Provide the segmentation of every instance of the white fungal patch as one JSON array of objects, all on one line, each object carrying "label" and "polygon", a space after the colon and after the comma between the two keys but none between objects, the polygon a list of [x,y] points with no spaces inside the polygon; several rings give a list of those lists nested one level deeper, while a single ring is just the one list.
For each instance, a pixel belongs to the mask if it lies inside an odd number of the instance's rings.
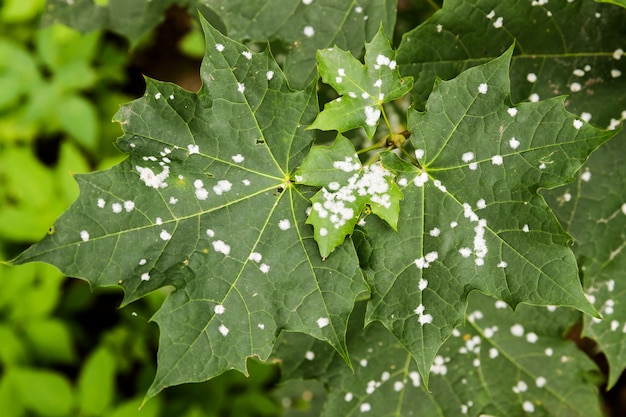
[{"label": "white fungal patch", "polygon": [[514,324],[510,329],[511,334],[514,336],[518,337],[522,337],[524,334],[524,329],[522,325],[518,324]]},{"label": "white fungal patch", "polygon": [[622,74],[620,70],[616,69],[611,69],[610,73],[612,78],[619,78]]},{"label": "white fungal patch", "polygon": [[251,60],[252,58],[252,52],[248,51],[243,51],[242,54],[246,59]]},{"label": "white fungal patch", "polygon": [[237,85],[237,89],[239,93],[244,93],[245,91],[245,84],[241,82],[238,82]]},{"label": "white fungal patch", "polygon": [[89,240],[90,236],[88,231],[86,230],[81,230],[80,233],[80,237],[83,242],[87,242]]},{"label": "white fungal patch", "polygon": [[495,18],[495,10],[492,10],[485,16],[489,19],[493,19],[494,16]]},{"label": "white fungal patch", "polygon": [[215,236],[215,232],[211,229],[208,229],[207,228],[206,233],[208,237],[212,238]]},{"label": "white fungal patch", "polygon": [[371,411],[371,406],[369,403],[365,402],[361,404],[359,410],[360,408],[361,413],[363,413]]},{"label": "white fungal patch", "polygon": [[220,304],[219,304],[214,307],[214,313],[218,315],[222,315],[226,311],[224,306]]},{"label": "white fungal patch", "polygon": [[271,269],[270,266],[264,263],[262,263],[259,267],[260,271],[265,274],[269,273],[270,269]]},{"label": "white fungal patch", "polygon": [[493,359],[499,356],[499,351],[495,348],[490,348],[489,352],[489,356],[492,360]]},{"label": "white fungal patch", "polygon": [[314,1],[312,0],[302,0],[302,3],[305,5],[309,5]]},{"label": "white fungal patch", "polygon": [[529,413],[533,413],[535,410],[534,404],[530,401],[527,400],[522,403],[522,407],[525,412]]},{"label": "white fungal patch", "polygon": [[577,82],[574,82],[570,84],[570,91],[573,92],[579,92],[582,88],[581,84]]},{"label": "white fungal patch", "polygon": [[148,261],[144,258],[140,260],[138,264],[142,266],[146,264],[147,262]]},{"label": "white fungal patch", "polygon": [[224,45],[220,43],[216,43],[215,46],[216,50],[220,52],[222,52],[225,48],[225,46]]},{"label": "white fungal patch", "polygon": [[169,203],[173,205],[177,203],[178,201],[178,199],[172,196],[171,198],[170,196]]},{"label": "white fungal patch", "polygon": [[439,228],[434,228],[429,231],[429,234],[434,237],[438,237],[439,236],[441,232]]},{"label": "white fungal patch", "polygon": [[219,331],[224,337],[228,335],[229,331],[229,330],[225,325],[221,324],[218,329]]},{"label": "white fungal patch", "polygon": [[157,189],[161,188],[165,188],[169,185],[164,181],[169,177],[170,171],[168,166],[164,166],[162,171],[158,174],[155,174],[151,169],[146,167],[136,166],[135,169],[140,173],[140,179],[146,186],[151,187]]},{"label": "white fungal patch", "polygon": [[518,110],[515,108],[509,108],[508,107],[507,112],[511,117],[513,117],[517,114]]},{"label": "white fungal patch", "polygon": [[256,263],[257,263],[261,262],[262,258],[262,256],[260,253],[256,252],[251,252],[248,258],[248,259]]},{"label": "white fungal patch", "polygon": [[314,360],[315,356],[315,353],[311,351],[307,351],[305,354],[305,359],[306,359],[310,361]]},{"label": "white fungal patch", "polygon": [[226,180],[219,180],[215,186],[213,187],[213,191],[218,195],[222,195],[223,193],[228,192],[232,189],[232,184],[230,181]]},{"label": "white fungal patch", "polygon": [[141,278],[141,281],[149,281],[150,279],[150,274],[146,272],[147,273],[143,273],[140,278]]},{"label": "white fungal patch", "polygon": [[481,198],[476,203],[477,209],[482,209],[486,208],[486,202],[485,200]]},{"label": "white fungal patch", "polygon": [[513,388],[512,386],[512,391],[517,394],[528,391],[528,387],[527,383],[522,380],[520,380]]},{"label": "white fungal patch", "polygon": [[266,76],[267,80],[271,80],[274,76],[274,71],[270,70],[266,72]]},{"label": "white fungal patch", "polygon": [[257,327],[262,330],[264,330],[265,326],[263,323],[258,323]]},{"label": "white fungal patch", "polygon": [[514,137],[512,137],[509,141],[509,146],[514,150],[516,150],[520,145],[521,144],[519,140],[518,140]]},{"label": "white fungal patch", "polygon": [[426,172],[422,172],[422,173],[415,177],[414,181],[413,181],[416,186],[418,187],[422,187],[428,180],[428,174],[427,176]]},{"label": "white fungal patch", "polygon": [[326,317],[319,317],[316,322],[319,328],[323,328],[329,325],[330,322],[328,318]]},{"label": "white fungal patch", "polygon": [[488,91],[488,85],[485,83],[481,83],[478,87],[478,92],[481,94],[486,94]]},{"label": "white fungal patch", "polygon": [[378,88],[382,86],[382,81],[383,80],[379,79],[377,80],[376,80],[374,84],[373,85],[373,86]]},{"label": "white fungal patch", "polygon": [[626,215],[626,203],[624,203],[623,205],[622,203],[621,210],[624,215]]},{"label": "white fungal patch", "polygon": [[421,378],[418,372],[416,371],[411,371],[408,376],[411,381],[413,386],[415,387],[419,387],[421,383]]},{"label": "white fungal patch", "polygon": [[524,233],[528,233],[530,230],[528,224],[525,224],[522,228],[522,230]]},{"label": "white fungal patch", "polygon": [[422,149],[416,149],[415,151],[415,155],[416,159],[421,160],[424,156],[425,155],[425,151]]},{"label": "white fungal patch", "polygon": [[319,235],[323,237],[328,235],[328,230],[326,228],[322,227],[319,230]]},{"label": "white fungal patch", "polygon": [[443,29],[443,26],[440,24],[439,23],[436,27],[436,31],[439,33],[441,33]]},{"label": "white fungal patch", "polygon": [[135,207],[135,203],[132,201],[128,200],[123,203],[124,208],[126,212],[131,212]]},{"label": "white fungal patch", "polygon": [[336,83],[342,83],[343,78],[339,76],[338,75],[335,79]]},{"label": "white fungal patch", "polygon": [[163,222],[161,218],[160,217],[156,217],[155,220],[155,224],[158,225],[162,225]]},{"label": "white fungal patch", "polygon": [[425,269],[429,267],[431,263],[438,259],[438,253],[437,251],[433,251],[431,252],[430,252],[424,256],[419,258],[414,261],[415,264],[418,269]]},{"label": "white fungal patch", "polygon": [[351,172],[359,170],[362,167],[356,154],[352,157],[345,157],[343,161],[333,161],[333,167],[341,170],[345,172]]},{"label": "white fungal patch", "polygon": [[527,342],[533,344],[537,342],[538,340],[538,335],[533,332],[528,332],[525,337]]},{"label": "white fungal patch", "polygon": [[199,154],[199,147],[198,145],[190,144],[187,147],[189,155],[190,154]]},{"label": "white fungal patch", "polygon": [[469,258],[472,252],[470,248],[464,247],[460,249],[459,250],[459,254],[464,258]]},{"label": "white fungal patch", "polygon": [[243,162],[246,159],[240,154],[236,154],[231,157],[232,161],[239,164]]},{"label": "white fungal patch", "polygon": [[347,403],[348,402],[352,401],[353,397],[353,394],[351,392],[347,392],[344,397],[344,399]]},{"label": "white fungal patch", "polygon": [[500,155],[494,155],[491,159],[493,165],[498,165],[498,166],[503,164],[503,157]]},{"label": "white fungal patch", "polygon": [[442,192],[444,193],[447,192],[447,188],[442,184],[440,180],[434,180],[433,183],[435,186],[437,188]]},{"label": "white fungal patch", "polygon": [[368,360],[366,359],[361,359],[359,362],[360,366],[363,367],[367,367],[368,363]]},{"label": "white fungal patch", "polygon": [[106,206],[106,202],[103,198],[99,198],[97,201],[97,206],[100,208],[104,208]]},{"label": "white fungal patch", "polygon": [[364,107],[365,119],[365,123],[369,126],[376,126],[380,117],[381,113],[381,111],[370,106],[366,106]]},{"label": "white fungal patch", "polygon": [[113,203],[111,206],[112,211],[117,214],[122,212],[122,205],[119,203]]},{"label": "white fungal patch", "polygon": [[216,252],[221,253],[225,255],[229,255],[231,248],[230,246],[221,240],[216,240],[218,241],[213,241],[212,244],[213,247]]},{"label": "white fungal patch", "polygon": [[314,28],[311,26],[305,26],[303,30],[304,35],[309,38],[314,36],[315,32]]},{"label": "white fungal patch", "polygon": [[620,60],[624,53],[624,50],[621,48],[619,48],[615,50],[612,55],[613,59],[618,60]]},{"label": "white fungal patch", "polygon": [[172,93],[169,97],[170,100],[173,100],[175,98],[173,94]]},{"label": "white fungal patch", "polygon": [[478,163],[476,162],[471,162],[468,166],[469,169],[472,170],[477,170],[478,166]]},{"label": "white fungal patch", "polygon": [[532,102],[538,102],[540,99],[539,95],[536,93],[534,93],[529,96],[529,101]]},{"label": "white fungal patch", "polygon": [[394,391],[396,392],[400,392],[404,387],[404,383],[401,381],[395,381],[393,387]]},{"label": "white fungal patch", "polygon": [[162,96],[160,92],[159,92],[154,95],[154,96],[156,100],[159,100]]},{"label": "white fungal patch", "polygon": [[583,126],[583,122],[581,120],[576,119],[573,123],[574,128],[578,130]]},{"label": "white fungal patch", "polygon": [[458,226],[458,222],[454,221],[453,220],[450,224],[450,228],[456,228]]},{"label": "white fungal patch", "polygon": [[503,261],[500,261],[497,265],[498,268],[506,268],[508,266],[507,262]]},{"label": "white fungal patch", "polygon": [[170,240],[172,236],[169,232],[164,229],[162,229],[162,230],[160,233],[160,238],[165,241],[166,241]]},{"label": "white fungal patch", "polygon": [[503,25],[503,17],[498,17],[493,23],[493,27],[497,29],[501,28]]},{"label": "white fungal patch", "polygon": [[195,191],[196,198],[199,200],[205,200],[208,198],[209,192],[204,188],[196,188]]},{"label": "white fungal patch", "polygon": [[248,186],[252,183],[247,179],[244,179],[243,178],[242,183],[244,186]]},{"label": "white fungal patch", "polygon": [[281,230],[285,231],[289,229],[291,226],[289,219],[283,219],[279,221],[278,225],[280,229]]},{"label": "white fungal patch", "polygon": [[474,153],[470,151],[471,152],[465,152],[462,156],[462,160],[467,163],[472,161],[475,157]]},{"label": "white fungal patch", "polygon": [[431,364],[430,372],[436,375],[440,375],[445,376],[447,373],[446,359],[439,355],[437,355],[434,360],[432,366]]},{"label": "white fungal patch", "polygon": [[591,113],[586,112],[582,112],[580,116],[581,118],[582,119],[587,122],[591,122],[590,121],[592,117]]},{"label": "white fungal patch", "polygon": [[527,77],[527,81],[531,83],[535,83],[537,80],[537,75],[534,73],[528,73],[526,79]]},{"label": "white fungal patch", "polygon": [[535,383],[537,387],[541,388],[545,386],[547,382],[547,380],[545,377],[541,376],[540,376],[535,379]]},{"label": "white fungal patch", "polygon": [[422,278],[423,279],[420,279],[418,286],[419,290],[422,291],[428,286],[428,281]]}]

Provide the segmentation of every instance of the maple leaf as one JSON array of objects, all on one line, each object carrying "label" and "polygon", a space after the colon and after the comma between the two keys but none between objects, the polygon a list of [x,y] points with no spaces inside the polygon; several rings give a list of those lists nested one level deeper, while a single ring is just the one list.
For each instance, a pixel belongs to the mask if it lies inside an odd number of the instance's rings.
[{"label": "maple leaf", "polygon": [[468,294],[473,290],[480,290],[515,306],[519,303],[572,306],[590,315],[598,314],[585,298],[578,278],[576,261],[568,245],[569,239],[537,191],[540,187],[551,188],[569,181],[590,153],[614,134],[593,127],[563,109],[563,98],[509,106],[509,65],[512,52],[511,47],[505,54],[489,63],[467,70],[453,80],[436,82],[423,113],[411,110],[409,114],[409,128],[419,167],[400,161],[393,153],[382,154],[383,164],[395,172],[405,199],[401,201],[397,233],[374,217],[368,217],[364,228],[367,236],[360,235],[360,258],[372,291],[372,298],[368,307],[367,322],[381,321],[415,357],[425,383],[437,351],[456,325],[461,324]]},{"label": "maple leaf", "polygon": [[310,128],[343,132],[359,127],[363,127],[370,140],[376,130],[380,118],[383,113],[382,104],[401,98],[413,88],[412,77],[401,78],[396,64],[395,53],[381,28],[369,44],[364,47],[366,51],[364,60],[365,64],[360,63],[348,52],[336,47],[325,50],[318,51],[317,56],[319,71],[323,81],[333,87],[341,97],[325,105],[324,109],[317,117]]},{"label": "maple leaf", "polygon": [[147,79],[146,96],[122,107],[115,117],[125,132],[116,145],[130,156],[120,164],[104,172],[76,176],[80,189],[79,198],[57,221],[46,237],[19,256],[13,263],[44,261],[55,265],[67,275],[85,279],[95,286],[120,285],[125,291],[123,305],[166,285],[175,288],[154,317],[161,330],[157,373],[148,397],[173,384],[206,380],[231,368],[246,372],[246,359],[252,356],[267,359],[280,330],[305,332],[329,343],[346,358],[345,335],[348,318],[358,294],[367,290],[352,243],[343,245],[323,263],[310,227],[305,223],[311,188],[292,184],[289,179],[311,145],[313,134],[303,129],[313,120],[318,108],[314,83],[302,91],[292,91],[278,66],[268,52],[256,53],[220,34],[203,20],[207,48],[201,71],[203,86],[196,95],[174,85]]},{"label": "maple leaf", "polygon": [[377,215],[395,229],[399,214],[399,204],[402,194],[393,180],[393,175],[381,165],[362,166],[352,142],[339,135],[333,146],[319,146],[312,149],[296,172],[294,178],[299,183],[323,188],[311,198],[312,206],[307,222],[315,226],[315,238],[320,248],[321,255],[325,258],[338,246],[343,243],[345,236],[352,233],[363,211],[368,207],[371,212]]}]

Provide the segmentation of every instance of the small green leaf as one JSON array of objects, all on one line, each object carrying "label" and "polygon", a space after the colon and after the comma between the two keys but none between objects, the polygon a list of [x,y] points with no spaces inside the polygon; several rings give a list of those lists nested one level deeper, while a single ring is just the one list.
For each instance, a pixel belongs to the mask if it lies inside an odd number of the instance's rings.
[{"label": "small green leaf", "polygon": [[60,417],[69,415],[74,401],[74,394],[71,385],[65,376],[51,371],[21,368],[19,369],[13,369],[5,374],[4,378],[10,380],[14,385],[16,394],[25,408],[39,415],[49,417]]},{"label": "small green leaf", "polygon": [[366,44],[365,62],[364,66],[348,52],[337,47],[318,51],[317,56],[319,70],[323,81],[333,87],[341,97],[325,105],[324,109],[309,128],[324,130],[335,130],[343,132],[362,126],[370,139],[373,135],[380,119],[383,104],[400,98],[410,91],[413,86],[412,77],[401,78],[397,67],[395,51],[391,47],[381,28],[371,42]]},{"label": "small green leaf", "polygon": [[395,230],[399,213],[399,202],[402,198],[402,194],[393,180],[393,175],[380,164],[362,166],[355,149],[349,140],[339,135],[333,145],[313,147],[295,174],[295,182],[323,188],[311,198],[312,206],[307,222],[315,227],[315,239],[318,243],[322,257],[326,257],[338,246],[342,244],[346,236],[352,233],[363,211],[369,206],[372,212],[384,220]]},{"label": "small green leaf", "polygon": [[104,415],[104,413],[111,404],[113,400],[115,391],[116,357],[105,347],[99,347],[91,353],[85,361],[78,379],[78,405],[82,415]]}]

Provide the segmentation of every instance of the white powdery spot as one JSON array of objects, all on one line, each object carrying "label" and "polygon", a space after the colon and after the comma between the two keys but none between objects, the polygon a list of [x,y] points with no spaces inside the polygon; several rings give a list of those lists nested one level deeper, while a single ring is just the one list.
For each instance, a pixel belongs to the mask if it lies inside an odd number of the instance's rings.
[{"label": "white powdery spot", "polygon": [[336,83],[342,83],[343,78],[339,76],[338,75],[335,79]]},{"label": "white powdery spot", "polygon": [[147,262],[148,261],[144,258],[142,258],[139,262],[138,264],[142,266],[146,264]]},{"label": "white powdery spot", "polygon": [[214,185],[213,190],[217,195],[221,195],[225,192],[229,192],[232,188],[232,184],[230,181],[226,180],[219,180],[215,186]]},{"label": "white powdery spot", "polygon": [[224,314],[225,310],[225,308],[223,305],[219,304],[215,306],[214,309],[215,314],[220,315]]},{"label": "white powdery spot", "polygon": [[340,189],[341,187],[342,186],[338,183],[340,182],[333,181],[328,184],[328,189],[332,191],[336,191]]},{"label": "white powdery spot", "polygon": [[476,203],[477,209],[482,209],[486,208],[486,202],[485,200],[481,198]]},{"label": "white powdery spot", "polygon": [[623,49],[621,48],[619,48],[615,50],[612,55],[613,59],[618,60],[620,60],[624,53]]},{"label": "white powdery spot", "polygon": [[173,205],[177,203],[178,201],[178,199],[172,196],[171,198],[170,196],[169,203]]},{"label": "white powdery spot", "polygon": [[141,278],[141,281],[148,281],[150,280],[150,276],[149,273],[143,273],[140,278]]},{"label": "white powdery spot", "polygon": [[257,327],[262,330],[264,330],[265,326],[266,325],[262,323],[258,323]]},{"label": "white powdery spot", "polygon": [[447,192],[447,188],[442,184],[440,180],[434,180],[434,182],[433,182],[436,188],[437,187],[441,192],[445,193]]},{"label": "white powdery spot", "polygon": [[221,240],[217,240],[212,242],[212,245],[215,251],[221,253],[225,255],[229,255],[231,248],[230,246]]},{"label": "white powdery spot", "polygon": [[524,334],[524,330],[523,326],[519,324],[514,324],[510,329],[511,334],[514,336],[518,337],[522,337]]},{"label": "white powdery spot", "polygon": [[440,375],[445,376],[447,373],[447,366],[445,365],[446,361],[442,356],[438,355],[437,355],[434,360],[433,364],[431,365],[430,372],[436,375]]},{"label": "white powdery spot", "polygon": [[198,145],[190,144],[186,147],[188,148],[188,152],[190,155],[193,154],[199,154],[199,147]]},{"label": "white powdery spot", "polygon": [[494,165],[502,165],[503,163],[503,157],[500,155],[495,155],[491,158],[493,166]]},{"label": "white powdery spot", "polygon": [[315,353],[311,351],[307,351],[305,354],[305,359],[306,359],[310,361],[314,360],[315,356]]},{"label": "white powdery spot", "polygon": [[486,94],[488,91],[488,85],[485,83],[481,83],[478,87],[478,92],[481,94]]},{"label": "white powdery spot", "polygon": [[155,224],[158,225],[162,225],[163,222],[161,218],[160,217],[156,217],[155,220]]},{"label": "white powdery spot", "polygon": [[415,387],[419,387],[421,383],[421,378],[418,372],[416,371],[411,371],[408,376],[409,376],[409,379],[411,379],[412,385]]},{"label": "white powdery spot", "polygon": [[477,170],[478,166],[478,163],[477,162],[473,162],[471,163],[470,163],[468,167],[469,167],[470,170]]},{"label": "white powdery spot", "polygon": [[306,5],[310,5],[313,1],[314,0],[302,0],[302,3]]},{"label": "white powdery spot", "polygon": [[350,402],[353,398],[353,394],[351,392],[347,392],[344,397],[344,399],[346,402]]},{"label": "white powdery spot", "polygon": [[519,141],[514,137],[512,137],[509,141],[509,145],[511,148],[515,150],[516,149],[520,146],[520,141]]},{"label": "white powdery spot", "polygon": [[242,54],[246,59],[251,60],[252,58],[252,52],[248,51],[243,51]]},{"label": "white powdery spot", "polygon": [[267,80],[271,80],[272,79],[274,75],[274,71],[270,70],[266,72],[266,76]]},{"label": "white powdery spot", "polygon": [[415,264],[418,269],[425,269],[429,267],[431,263],[438,259],[438,253],[437,251],[433,251],[431,252],[430,252],[424,256],[419,258],[414,261]]},{"label": "white powdery spot", "polygon": [[421,160],[424,156],[425,155],[425,151],[422,149],[416,149],[415,152],[416,159]]},{"label": "white powdery spot", "polygon": [[205,200],[207,199],[209,194],[208,192],[209,191],[204,188],[196,188],[195,191],[196,198],[199,200]]},{"label": "white powdery spot", "polygon": [[537,387],[541,388],[545,386],[547,382],[546,378],[542,376],[540,376],[535,379],[535,383]]},{"label": "white powdery spot", "polygon": [[371,411],[371,406],[369,403],[365,402],[361,404],[359,410],[363,413]]},{"label": "white powdery spot", "polygon": [[525,233],[528,233],[529,232],[529,228],[528,224],[526,224],[522,227],[522,231]]},{"label": "white powdery spot", "polygon": [[170,240],[172,236],[169,232],[164,229],[163,228],[160,234],[160,238],[165,241],[166,241]]},{"label": "white powdery spot", "polygon": [[489,19],[493,19],[494,16],[495,18],[495,10],[492,10],[485,16]]},{"label": "white powdery spot", "polygon": [[513,117],[517,114],[518,110],[515,108],[508,108],[507,111],[510,116]]},{"label": "white powdery spot", "polygon": [[420,279],[418,286],[419,290],[422,291],[428,286],[428,281],[424,279]]},{"label": "white powdery spot", "polygon": [[523,402],[522,407],[525,412],[532,413],[535,411],[535,408],[532,402],[531,402],[527,400]]},{"label": "white powdery spot", "polygon": [[329,320],[327,317],[320,317],[316,322],[319,328],[323,328],[329,325],[330,321]]},{"label": "white powdery spot", "polygon": [[507,262],[503,261],[500,261],[497,265],[498,268],[506,268],[508,266]]},{"label": "white powdery spot", "polygon": [[490,348],[489,352],[489,356],[492,360],[493,359],[499,356],[499,351],[495,348]]},{"label": "white powdery spot", "polygon": [[359,362],[360,366],[363,367],[367,367],[368,363],[368,360],[366,359],[361,359]]},{"label": "white powdery spot", "polygon": [[239,93],[244,93],[245,91],[245,84],[241,82],[238,82],[237,85],[237,89]]},{"label": "white powdery spot", "polygon": [[533,332],[528,332],[525,337],[527,342],[533,344],[537,342],[538,340],[538,335]]},{"label": "white powdery spot", "polygon": [[228,335],[229,331],[229,330],[225,325],[221,324],[218,329],[219,331],[224,337]]},{"label": "white powdery spot", "polygon": [[442,32],[443,28],[444,27],[440,24],[439,23],[436,27],[437,32],[440,33]]},{"label": "white powdery spot", "polygon": [[251,252],[248,258],[248,259],[256,263],[257,263],[261,262],[262,258],[262,256],[261,254],[256,252]]},{"label": "white powdery spot", "polygon": [[225,46],[224,45],[220,43],[216,43],[215,46],[216,50],[220,52],[222,52],[225,48]]},{"label": "white powdery spot", "polygon": [[582,88],[581,84],[577,82],[574,82],[570,84],[570,91],[573,92],[579,92]]},{"label": "white powdery spot", "polygon": [[527,76],[527,81],[531,83],[535,83],[537,80],[537,75],[534,73],[528,73]]},{"label": "white powdery spot", "polygon": [[278,225],[280,229],[284,231],[288,230],[291,226],[289,219],[283,219],[279,221]]},{"label": "white powdery spot", "polygon": [[264,263],[260,265],[259,268],[262,273],[267,274],[270,270],[271,269],[270,266]]},{"label": "white powdery spot", "polygon": [[583,126],[583,122],[581,120],[576,119],[573,123],[574,128],[578,130]]},{"label": "white powdery spot", "polygon": [[303,30],[304,35],[310,38],[310,37],[314,36],[315,32],[314,28],[311,26],[305,26]]},{"label": "white powdery spot", "polygon": [[365,117],[365,121],[368,126],[376,126],[380,117],[381,113],[381,111],[370,106],[365,106],[364,109]]},{"label": "white powdery spot", "polygon": [[503,25],[503,17],[498,17],[494,22],[493,24],[494,28],[500,29]]},{"label": "white powdery spot", "polygon": [[619,78],[622,74],[620,70],[616,69],[611,69],[610,73],[612,78]]},{"label": "white powdery spot", "polygon": [[528,385],[522,380],[521,380],[513,387],[512,388],[513,392],[517,394],[524,392],[526,392],[528,389]]},{"label": "white powdery spot", "polygon": [[234,161],[232,162],[238,163],[238,164],[243,162],[245,159],[241,154],[238,154],[234,155],[230,158]]},{"label": "white powdery spot", "polygon": [[416,186],[421,187],[428,181],[428,175],[424,172],[421,173],[421,174],[415,177],[414,181],[413,181]]},{"label": "white powdery spot", "polygon": [[472,252],[470,248],[465,247],[460,249],[459,248],[459,252],[463,258],[469,258]]},{"label": "white powdery spot", "polygon": [[440,229],[436,228],[433,228],[433,229],[429,231],[429,234],[434,237],[438,237],[440,234]]},{"label": "white powdery spot", "polygon": [[140,180],[144,182],[145,185],[156,189],[163,188],[167,187],[168,185],[165,181],[169,176],[170,172],[168,166],[164,166],[162,172],[156,175],[151,169],[146,167],[136,166],[135,169],[139,172],[140,176]]},{"label": "white powdery spot", "polygon": [[207,229],[206,232],[207,236],[211,238],[215,236],[215,232],[211,229]]},{"label": "white powdery spot", "polygon": [[540,100],[540,96],[536,93],[534,93],[529,96],[529,101],[532,102],[538,102]]},{"label": "white powdery spot", "polygon": [[359,170],[361,168],[361,164],[358,159],[357,154],[352,157],[345,157],[343,161],[333,161],[333,167],[341,170],[345,172],[351,172]]},{"label": "white powdery spot", "polygon": [[88,231],[86,230],[81,230],[80,233],[80,237],[83,242],[87,242],[89,240],[90,236]]},{"label": "white powdery spot", "polygon": [[124,208],[126,212],[131,212],[135,207],[135,203],[132,201],[128,200],[123,203]]},{"label": "white powdery spot", "polygon": [[582,112],[580,116],[584,121],[589,122],[591,122],[590,121],[592,117],[591,113],[586,112]]},{"label": "white powdery spot", "polygon": [[156,96],[154,96],[156,100],[159,100],[161,97],[162,96],[160,92],[159,92],[154,95]]},{"label": "white powdery spot", "polygon": [[100,208],[104,208],[106,204],[106,202],[103,198],[99,198],[97,201],[97,206]]},{"label": "white powdery spot", "polygon": [[322,227],[319,230],[319,232],[320,236],[325,237],[323,236],[327,236],[328,232],[328,230],[326,228]]},{"label": "white powdery spot", "polygon": [[475,157],[474,153],[470,151],[471,152],[467,152],[463,153],[462,157],[462,161],[467,163],[472,161]]},{"label": "white powdery spot", "polygon": [[394,391],[396,392],[400,392],[404,387],[404,383],[401,381],[395,381],[393,387]]},{"label": "white powdery spot", "polygon": [[377,80],[376,80],[374,84],[373,85],[373,86],[378,88],[382,86],[382,81],[383,80],[379,79]]},{"label": "white powdery spot", "polygon": [[458,222],[454,221],[453,220],[450,224],[451,229],[452,228],[456,228],[458,226]]}]

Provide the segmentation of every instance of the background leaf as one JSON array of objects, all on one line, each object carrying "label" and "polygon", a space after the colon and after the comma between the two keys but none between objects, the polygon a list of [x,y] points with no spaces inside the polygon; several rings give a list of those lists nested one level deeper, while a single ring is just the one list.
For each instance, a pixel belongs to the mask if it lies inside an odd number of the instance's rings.
[{"label": "background leaf", "polygon": [[202,69],[204,85],[197,95],[173,85],[147,79],[146,96],[122,107],[116,117],[126,132],[117,145],[130,156],[111,170],[77,177],[81,192],[79,199],[55,224],[46,237],[17,258],[16,263],[38,260],[50,262],[69,275],[83,278],[98,286],[120,284],[125,290],[124,304],[166,285],[176,288],[153,318],[161,328],[157,376],[147,396],[153,396],[166,386],[208,379],[232,368],[246,372],[246,358],[253,356],[268,358],[277,335],[282,329],[305,332],[328,342],[345,357],[345,329],[356,296],[367,289],[361,275],[353,246],[347,243],[328,261],[322,262],[309,226],[304,225],[310,189],[290,184],[289,177],[311,144],[312,135],[304,130],[317,110],[314,85],[299,93],[290,90],[280,69],[267,52],[259,55],[228,39],[205,23],[207,50]]},{"label": "background leaf", "polygon": [[319,378],[326,384],[329,392],[322,416],[384,415],[411,416],[419,409],[418,416],[465,415],[506,415],[513,416],[536,415],[602,416],[596,392],[587,382],[598,369],[571,341],[561,338],[567,328],[578,319],[579,313],[573,310],[520,306],[516,314],[504,303],[475,292],[470,298],[466,324],[456,329],[444,345],[431,368],[432,376],[428,391],[422,382],[412,357],[380,323],[373,323],[363,330],[363,309],[356,310],[349,329],[349,349],[355,368],[354,373],[326,346],[304,335],[286,334],[281,337],[275,354],[282,362],[287,378]]}]

